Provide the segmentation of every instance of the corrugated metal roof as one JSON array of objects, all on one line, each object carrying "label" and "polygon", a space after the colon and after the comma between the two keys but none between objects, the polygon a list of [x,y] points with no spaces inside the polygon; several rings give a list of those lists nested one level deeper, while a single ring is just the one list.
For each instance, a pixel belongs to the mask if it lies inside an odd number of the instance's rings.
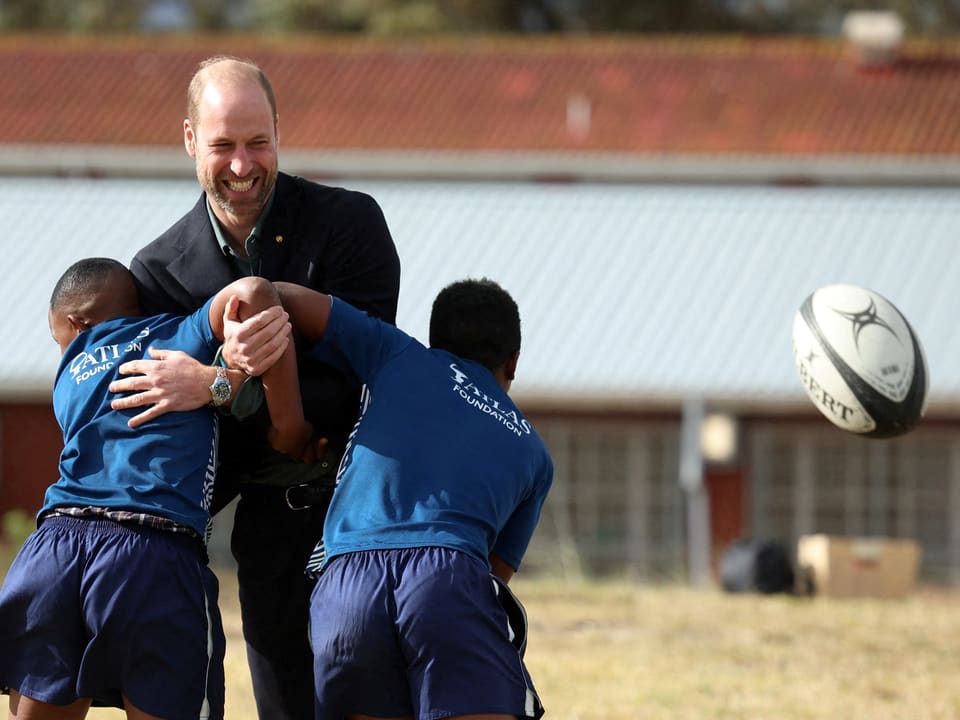
[{"label": "corrugated metal roof", "polygon": [[[793,315],[806,295],[818,286],[839,281],[867,285],[887,296],[908,316],[925,345],[931,374],[931,409],[960,402],[960,338],[955,290],[960,267],[955,230],[960,226],[960,195],[955,190],[931,188],[794,188],[763,186],[558,185],[525,183],[447,183],[367,181],[343,184],[370,192],[382,204],[404,265],[398,323],[425,341],[431,300],[445,283],[465,276],[488,276],[502,283],[517,298],[523,319],[524,343],[514,394],[528,401],[579,403],[586,401],[628,406],[696,395],[731,404],[806,403],[792,363],[790,332]],[[68,264],[87,255],[108,255],[124,261],[189,208],[200,192],[195,181],[163,180],[0,179],[0,214],[5,220],[7,270],[0,301],[10,312],[1,332],[0,394],[10,397],[48,392],[58,357],[46,325],[46,307],[53,284]]]}]

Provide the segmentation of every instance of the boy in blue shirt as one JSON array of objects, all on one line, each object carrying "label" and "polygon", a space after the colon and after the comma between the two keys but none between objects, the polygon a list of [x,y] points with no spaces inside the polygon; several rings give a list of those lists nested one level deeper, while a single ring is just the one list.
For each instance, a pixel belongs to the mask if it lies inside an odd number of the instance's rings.
[{"label": "boy in blue shirt", "polygon": [[[10,689],[10,717],[82,719],[93,702],[121,707],[135,720],[158,718],[223,719],[224,685],[224,636],[217,605],[218,583],[207,563],[205,546],[210,522],[209,509],[217,463],[218,416],[212,405],[227,403],[233,388],[214,383],[211,406],[192,411],[166,414],[136,430],[127,424],[136,411],[112,411],[107,387],[123,361],[146,356],[149,346],[180,348],[207,364],[214,360],[228,318],[248,318],[280,301],[269,281],[247,277],[228,286],[190,316],[162,315],[141,318],[134,278],[121,263],[100,257],[75,262],[62,276],[53,291],[49,311],[50,329],[63,354],[53,392],[54,411],[65,437],[58,480],[48,488],[38,519],[38,529],[27,539],[0,588],[0,686]],[[271,441],[278,450],[300,457],[312,434],[302,415],[292,343],[282,341],[275,364],[263,376],[272,422]]]},{"label": "boy in blue shirt", "polygon": [[523,662],[525,616],[506,584],[521,563],[552,481],[553,465],[543,442],[509,396],[520,351],[520,320],[516,304],[507,292],[489,280],[467,280],[447,286],[437,297],[432,308],[429,349],[407,334],[335,298],[294,285],[276,284],[295,331],[318,352],[339,355],[364,386],[360,417],[350,438],[312,568],[320,573],[311,600],[310,641],[315,656],[316,720],[383,718],[453,718],[483,720],[541,717],[543,711]]}]

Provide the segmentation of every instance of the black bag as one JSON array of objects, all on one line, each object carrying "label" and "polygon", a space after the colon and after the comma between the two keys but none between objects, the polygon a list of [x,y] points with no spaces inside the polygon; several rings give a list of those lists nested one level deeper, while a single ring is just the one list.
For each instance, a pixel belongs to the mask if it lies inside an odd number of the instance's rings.
[{"label": "black bag", "polygon": [[796,575],[793,561],[784,544],[774,540],[758,541],[747,539],[741,539],[732,544],[723,554],[720,564],[720,573],[723,590],[734,593],[754,592],[767,594],[795,592]]}]

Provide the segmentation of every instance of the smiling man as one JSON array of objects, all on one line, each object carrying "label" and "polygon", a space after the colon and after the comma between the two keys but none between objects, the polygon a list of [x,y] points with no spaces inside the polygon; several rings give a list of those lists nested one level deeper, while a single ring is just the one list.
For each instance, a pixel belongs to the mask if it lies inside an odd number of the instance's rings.
[{"label": "smiling man", "polygon": [[278,175],[278,119],[274,95],[269,83],[252,83],[246,65],[225,61],[212,63],[194,76],[188,91],[188,116],[184,121],[184,142],[188,154],[195,159],[197,176],[209,202],[208,208],[218,221],[229,251],[240,258],[248,258],[257,251],[248,244],[258,219],[271,196]]},{"label": "smiling man", "polygon": [[[278,171],[279,127],[276,99],[270,81],[255,63],[231,57],[215,57],[202,62],[189,84],[183,134],[186,151],[194,159],[202,194],[193,209],[137,254],[131,265],[145,313],[190,313],[234,279],[252,274],[336,295],[376,317],[394,323],[399,289],[400,262],[381,209],[372,197],[360,192],[319,184]],[[360,388],[356,381],[320,357],[299,355],[298,367],[305,416],[328,446],[325,457],[315,463],[296,462],[270,448],[262,410],[243,422],[237,419],[248,393],[225,397],[217,393],[216,368],[199,364],[183,353],[167,349],[121,367],[124,378],[111,384],[114,409],[140,408],[130,425],[140,425],[172,410],[188,410],[211,402],[233,410],[221,422],[220,461],[213,510],[222,507],[239,492],[231,548],[237,562],[244,635],[259,715],[272,720],[300,720],[313,715],[312,657],[307,639],[308,605],[311,586],[303,571],[310,553],[321,534],[336,467],[359,410]],[[225,342],[224,358],[239,357],[231,348],[257,346],[256,338],[245,336],[242,328]],[[238,368],[227,371],[234,389],[246,378]],[[283,350],[267,346],[264,354]]]}]

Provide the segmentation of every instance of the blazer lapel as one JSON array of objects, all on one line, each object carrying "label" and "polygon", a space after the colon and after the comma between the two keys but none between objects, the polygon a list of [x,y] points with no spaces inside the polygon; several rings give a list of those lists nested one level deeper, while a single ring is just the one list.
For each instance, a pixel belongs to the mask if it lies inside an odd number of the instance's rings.
[{"label": "blazer lapel", "polygon": [[171,274],[182,287],[191,288],[193,297],[201,304],[225,286],[235,279],[234,273],[215,236],[206,205],[206,196],[202,194],[200,199],[187,216],[187,225],[183,235],[185,244],[180,255],[172,259],[168,267]]},{"label": "blazer lapel", "polygon": [[278,173],[271,213],[262,227],[263,236],[261,240],[261,276],[274,280],[285,277],[287,261],[292,252],[297,239],[295,233],[297,220],[296,216],[300,203],[295,196],[298,190],[290,177],[283,173]]}]

